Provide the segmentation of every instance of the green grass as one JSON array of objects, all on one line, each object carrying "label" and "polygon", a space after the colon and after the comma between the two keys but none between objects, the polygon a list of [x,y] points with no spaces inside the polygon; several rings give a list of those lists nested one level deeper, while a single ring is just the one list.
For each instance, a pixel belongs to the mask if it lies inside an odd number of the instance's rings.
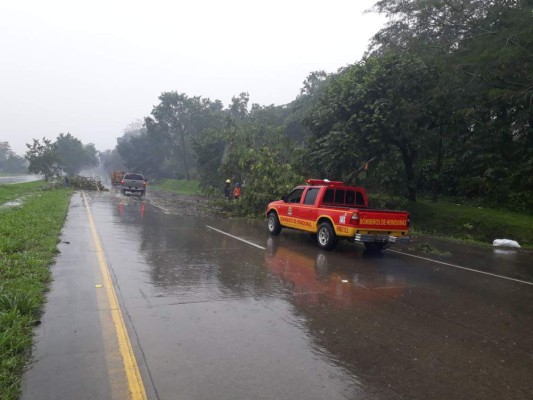
[{"label": "green grass", "polygon": [[24,363],[28,360],[32,342],[33,328],[39,319],[41,310],[45,300],[44,296],[51,276],[49,268],[57,251],[57,240],[66,216],[71,191],[66,189],[52,190],[41,190],[42,181],[11,185],[0,185],[0,204],[19,198],[25,198],[21,206],[5,208],[0,212],[0,390],[1,398],[7,400],[18,399],[20,392],[20,384]]},{"label": "green grass", "polygon": [[185,180],[167,179],[162,179],[157,181],[152,184],[148,183],[148,188],[153,187],[151,188],[163,190],[175,193],[187,195],[192,195],[200,193],[199,185],[199,181],[195,180],[191,180],[189,181]]},{"label": "green grass", "polygon": [[419,200],[415,203],[409,203],[407,209],[411,215],[411,226],[415,232],[446,236],[464,240],[469,240],[487,243],[491,244],[494,239],[501,238],[516,240],[524,247],[533,247],[533,216],[505,211],[463,205],[442,201],[435,203],[428,200]]},{"label": "green grass", "polygon": [[0,205],[13,200],[30,195],[36,194],[38,189],[42,187],[44,183],[43,181],[33,181],[25,183],[15,184],[0,185]]}]

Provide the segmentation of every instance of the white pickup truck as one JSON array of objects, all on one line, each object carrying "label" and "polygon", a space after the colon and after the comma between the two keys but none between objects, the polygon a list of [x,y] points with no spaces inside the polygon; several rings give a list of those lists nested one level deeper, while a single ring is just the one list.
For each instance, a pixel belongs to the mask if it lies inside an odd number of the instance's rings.
[{"label": "white pickup truck", "polygon": [[126,173],[121,181],[121,192],[124,196],[127,192],[134,193],[138,193],[142,196],[144,196],[146,191],[146,185],[147,181],[142,174],[132,173]]}]

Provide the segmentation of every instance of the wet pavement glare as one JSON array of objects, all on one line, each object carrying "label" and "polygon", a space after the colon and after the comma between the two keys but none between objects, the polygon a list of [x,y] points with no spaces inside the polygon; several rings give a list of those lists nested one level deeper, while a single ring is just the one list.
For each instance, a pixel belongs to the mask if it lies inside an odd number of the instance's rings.
[{"label": "wet pavement glare", "polygon": [[[393,253],[369,254],[359,245],[341,243],[334,252],[321,252],[309,236],[298,232],[284,231],[280,237],[270,237],[262,221],[188,217],[163,213],[143,199],[122,196],[113,191],[105,193],[89,193],[90,204],[131,333],[142,353],[139,361],[149,370],[148,381],[160,399],[464,399],[533,398],[533,339],[533,287],[445,267]],[[482,267],[501,272],[508,260],[503,254],[494,254]],[[531,271],[520,262],[517,267],[507,266],[507,274],[528,278]],[[260,249],[210,229],[209,225],[264,247]]]}]

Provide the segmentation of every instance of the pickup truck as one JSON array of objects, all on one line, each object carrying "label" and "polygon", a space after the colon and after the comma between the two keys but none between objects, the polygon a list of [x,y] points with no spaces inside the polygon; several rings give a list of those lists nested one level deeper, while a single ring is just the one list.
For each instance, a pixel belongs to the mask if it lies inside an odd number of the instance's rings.
[{"label": "pickup truck", "polygon": [[396,242],[409,241],[409,212],[401,211],[377,210],[368,208],[368,199],[365,188],[345,185],[344,182],[314,179],[307,179],[307,185],[298,186],[280,200],[269,203],[266,211],[268,231],[273,235],[278,235],[282,228],[289,228],[308,232],[316,236],[318,246],[325,250],[332,250],[340,239],[346,239],[353,242],[362,242],[370,250],[380,250]]},{"label": "pickup truck", "polygon": [[126,173],[121,181],[121,192],[124,196],[127,192],[134,193],[138,192],[141,196],[145,196],[147,180],[145,179],[143,175],[135,173]]}]

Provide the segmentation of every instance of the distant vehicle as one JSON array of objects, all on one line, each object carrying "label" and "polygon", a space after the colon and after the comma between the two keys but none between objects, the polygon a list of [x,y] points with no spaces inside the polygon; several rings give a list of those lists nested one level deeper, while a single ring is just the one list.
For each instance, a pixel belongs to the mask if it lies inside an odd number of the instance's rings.
[{"label": "distant vehicle", "polygon": [[126,173],[121,181],[121,193],[125,196],[126,192],[134,193],[138,193],[142,196],[145,196],[147,181],[142,174],[132,173]]},{"label": "distant vehicle", "polygon": [[122,180],[125,174],[125,171],[114,170],[112,174],[111,179],[112,185],[116,186],[121,185]]},{"label": "distant vehicle", "polygon": [[332,250],[337,243],[338,239],[361,242],[369,249],[380,250],[396,242],[409,240],[409,214],[404,211],[374,210],[368,208],[368,198],[364,187],[346,186],[343,182],[315,179],[307,179],[307,185],[298,186],[280,200],[269,203],[266,210],[268,231],[273,235],[278,235],[283,227],[304,231],[315,234],[318,246],[325,250]]}]

